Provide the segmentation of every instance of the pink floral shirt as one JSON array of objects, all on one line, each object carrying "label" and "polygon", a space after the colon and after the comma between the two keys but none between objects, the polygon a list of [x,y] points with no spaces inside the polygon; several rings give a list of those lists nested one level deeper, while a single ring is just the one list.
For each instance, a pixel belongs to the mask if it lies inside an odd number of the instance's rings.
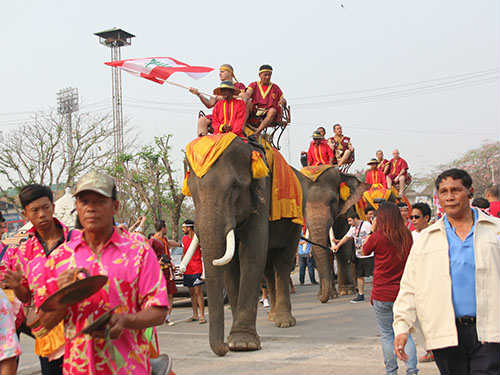
[{"label": "pink floral shirt", "polygon": [[111,308],[119,306],[121,312],[135,313],[153,306],[168,306],[165,281],[153,250],[146,243],[131,239],[128,235],[120,233],[115,229],[108,243],[97,253],[91,250],[80,231],[75,234],[70,241],[62,245],[51,253],[47,262],[47,286],[50,294],[57,290],[57,276],[67,269],[76,268],[86,268],[91,275],[108,275],[108,281],[100,291],[84,301],[71,307],[65,321],[65,332],[66,340],[63,373],[68,374],[150,374],[149,351],[149,344],[144,334],[144,330],[124,330],[119,338],[115,340],[95,339],[88,335],[81,335],[75,338],[75,334]]},{"label": "pink floral shirt", "polygon": [[[17,263],[11,267],[15,269],[16,264],[20,264],[24,277],[23,283],[28,287],[33,299],[34,304],[38,308],[47,297],[46,281],[45,276],[45,264],[47,260],[47,256],[43,247],[37,237],[35,228],[33,227],[28,232],[29,237],[27,241],[21,244],[18,249]],[[54,218],[56,224],[62,228],[63,232],[64,240],[68,240],[69,229],[63,224]],[[37,294],[33,292],[37,290]],[[72,231],[73,236],[74,231]]]}]

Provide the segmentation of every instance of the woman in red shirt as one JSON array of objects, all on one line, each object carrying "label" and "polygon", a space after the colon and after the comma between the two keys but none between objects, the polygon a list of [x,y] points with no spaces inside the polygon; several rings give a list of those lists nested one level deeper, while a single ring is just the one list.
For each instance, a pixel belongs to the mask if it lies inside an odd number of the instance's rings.
[{"label": "woman in red shirt", "polygon": [[[367,255],[374,251],[373,287],[371,297],[372,304],[375,311],[378,328],[381,335],[382,346],[387,375],[397,373],[398,366],[396,356],[393,350],[394,332],[392,327],[393,321],[393,305],[399,292],[400,282],[409,253],[413,242],[412,237],[403,220],[398,208],[395,204],[388,202],[380,204],[373,227],[373,232],[363,246],[363,253]],[[405,348],[409,356],[407,363],[407,374],[418,374],[416,348],[411,335]]]}]

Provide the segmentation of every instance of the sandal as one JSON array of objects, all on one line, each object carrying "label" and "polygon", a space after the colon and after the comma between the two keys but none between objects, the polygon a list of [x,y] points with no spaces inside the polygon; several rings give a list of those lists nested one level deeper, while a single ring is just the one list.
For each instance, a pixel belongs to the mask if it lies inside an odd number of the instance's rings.
[{"label": "sandal", "polygon": [[187,319],[186,322],[192,322],[200,320],[198,319],[200,318],[191,317]]},{"label": "sandal", "polygon": [[204,318],[202,318],[199,320],[199,324],[206,324],[207,322],[208,321]]}]

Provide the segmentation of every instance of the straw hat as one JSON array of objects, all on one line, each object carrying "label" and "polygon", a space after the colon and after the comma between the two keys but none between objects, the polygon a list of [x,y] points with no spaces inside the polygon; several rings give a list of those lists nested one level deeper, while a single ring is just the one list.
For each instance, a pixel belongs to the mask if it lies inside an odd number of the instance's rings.
[{"label": "straw hat", "polygon": [[221,90],[224,89],[230,89],[232,90],[234,95],[238,95],[240,91],[239,89],[235,88],[234,83],[231,81],[222,81],[219,86],[218,88],[214,89],[214,92],[213,90],[214,95],[221,95]]},{"label": "straw hat", "polygon": [[375,164],[376,165],[378,164],[378,160],[374,158],[372,158],[367,164],[367,165],[371,165]]}]

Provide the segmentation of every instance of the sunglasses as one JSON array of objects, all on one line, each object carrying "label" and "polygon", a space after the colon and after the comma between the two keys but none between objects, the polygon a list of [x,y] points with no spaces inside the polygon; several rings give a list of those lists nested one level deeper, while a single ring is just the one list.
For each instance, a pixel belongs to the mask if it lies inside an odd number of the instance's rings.
[{"label": "sunglasses", "polygon": [[412,215],[411,214],[410,219],[414,220],[412,219],[418,219],[422,217],[419,215]]}]

